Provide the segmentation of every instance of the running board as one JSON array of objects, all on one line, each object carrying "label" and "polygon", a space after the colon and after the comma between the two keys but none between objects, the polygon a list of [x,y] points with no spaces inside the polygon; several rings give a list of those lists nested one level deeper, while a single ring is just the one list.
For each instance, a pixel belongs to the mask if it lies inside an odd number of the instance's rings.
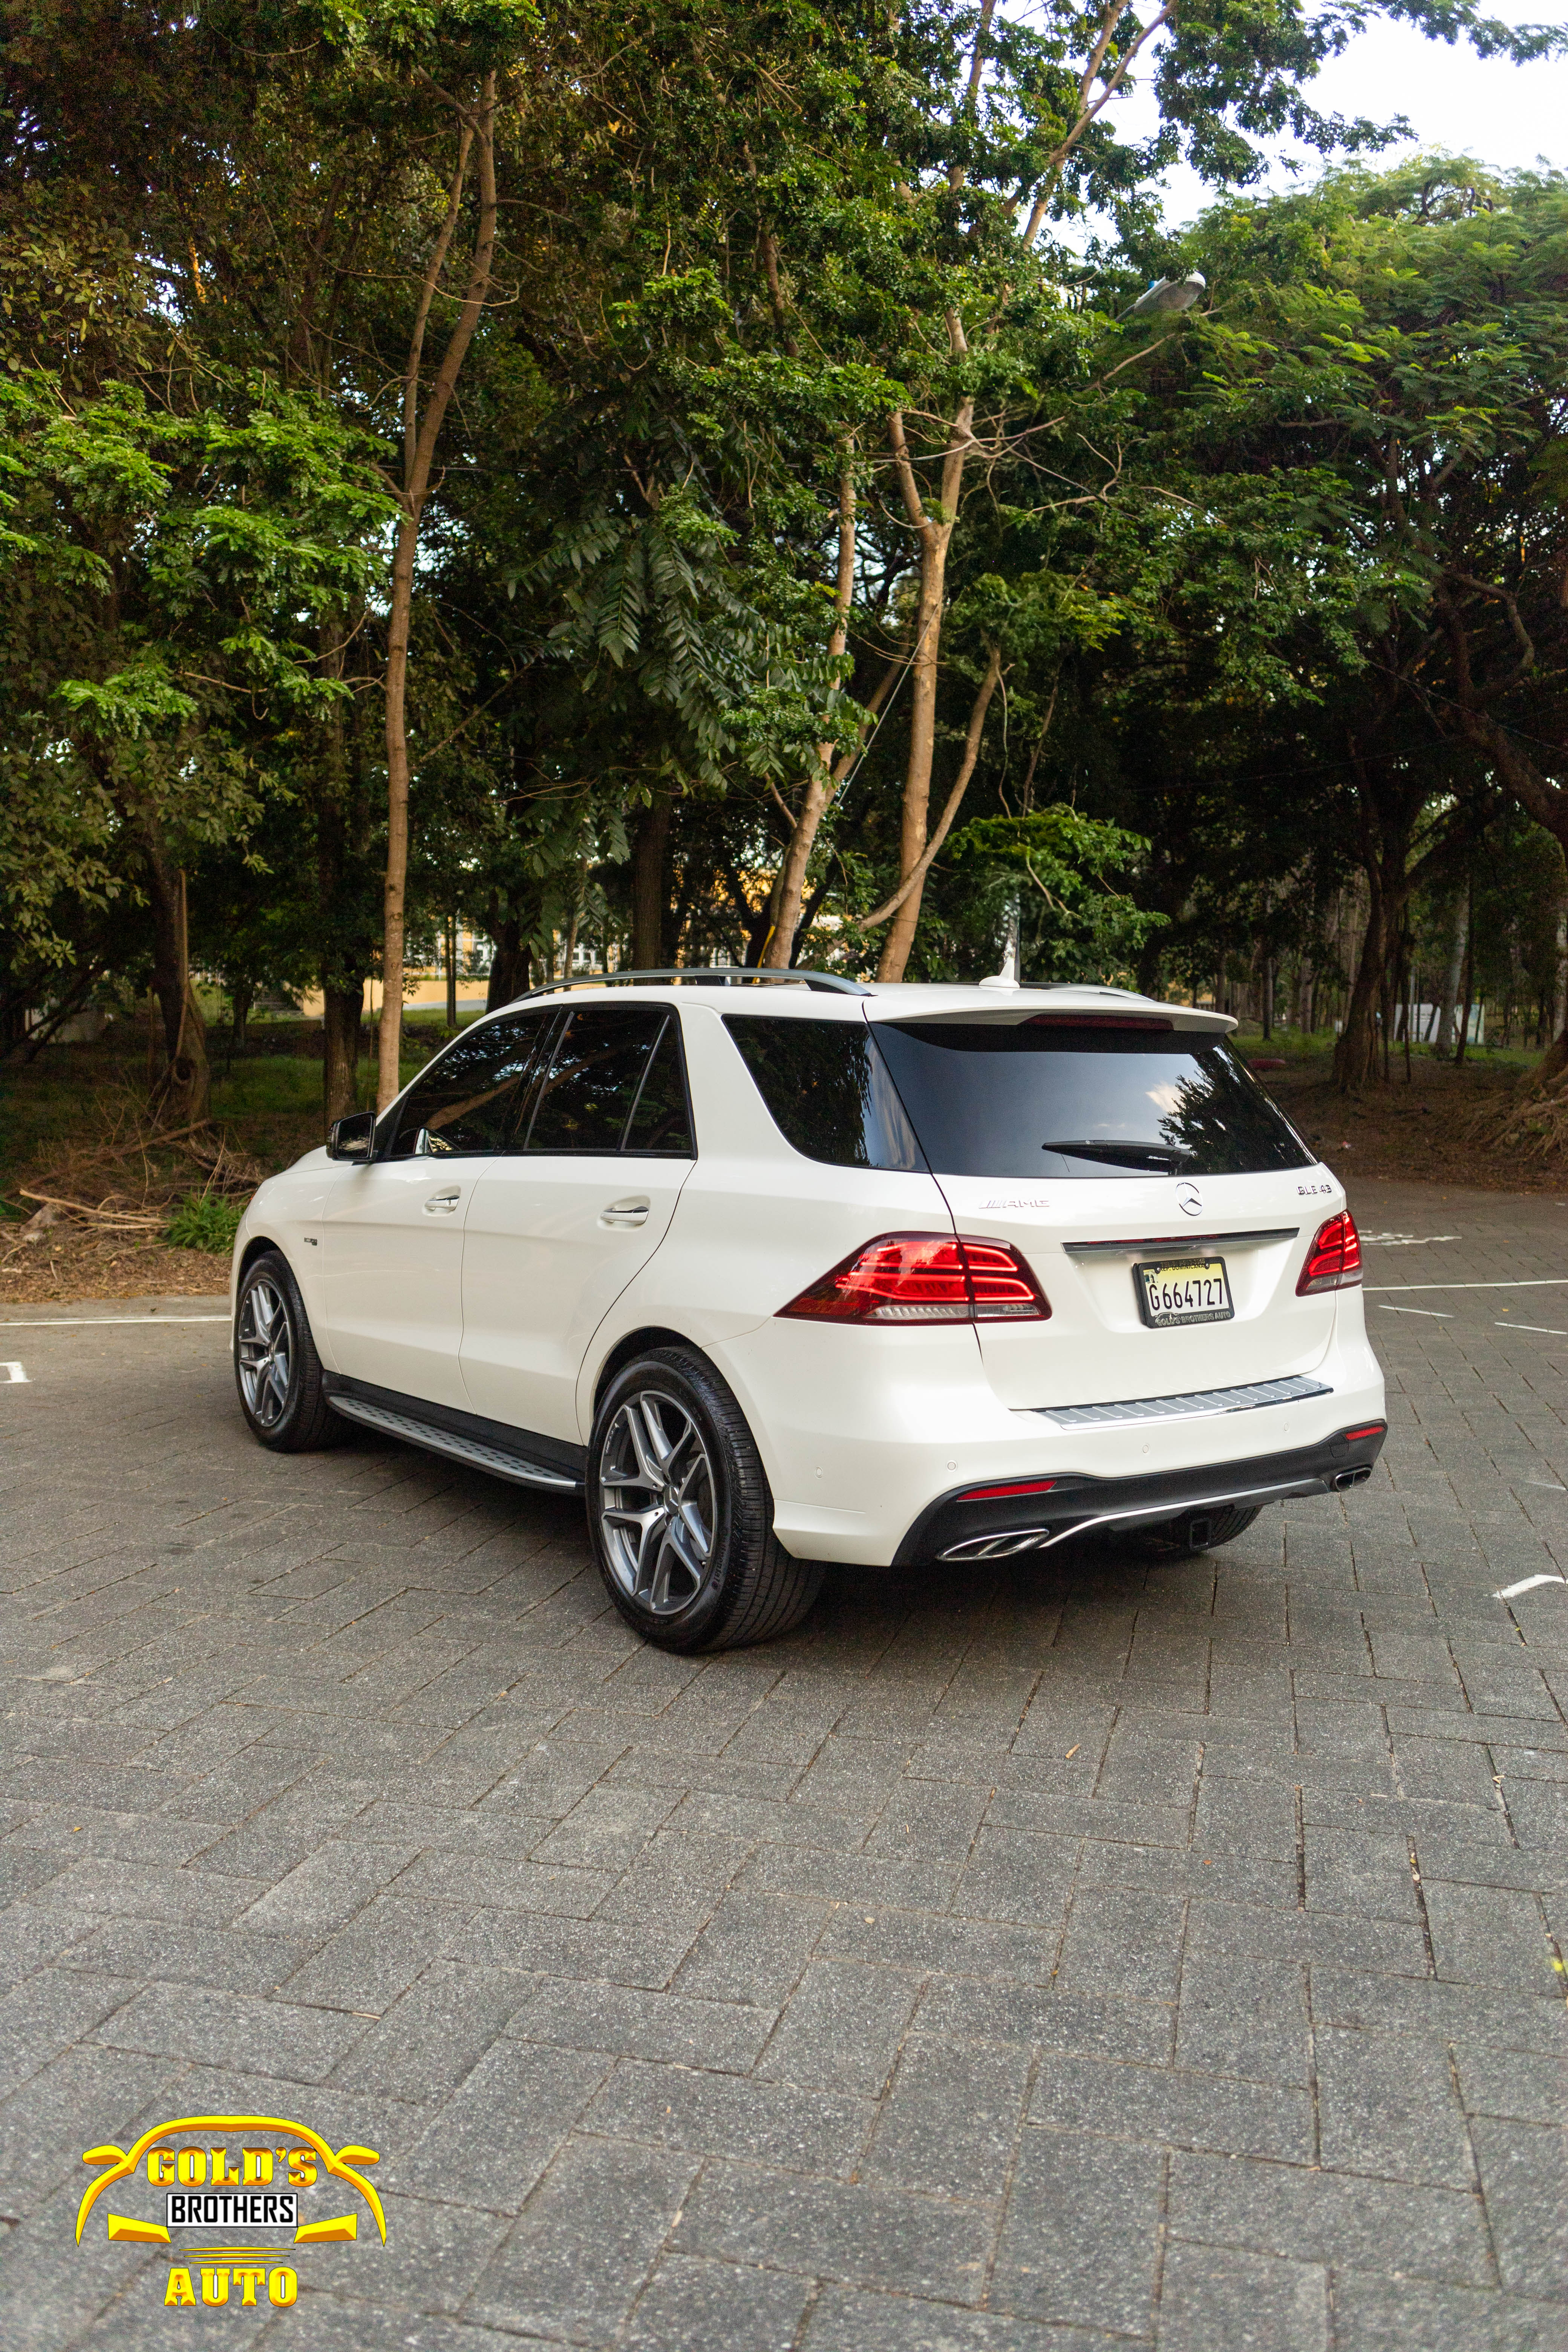
[{"label": "running board", "polygon": [[332,1410],[379,1432],[521,1485],[559,1493],[581,1493],[584,1482],[568,1475],[531,1463],[502,1449],[334,1390],[327,1398]]}]

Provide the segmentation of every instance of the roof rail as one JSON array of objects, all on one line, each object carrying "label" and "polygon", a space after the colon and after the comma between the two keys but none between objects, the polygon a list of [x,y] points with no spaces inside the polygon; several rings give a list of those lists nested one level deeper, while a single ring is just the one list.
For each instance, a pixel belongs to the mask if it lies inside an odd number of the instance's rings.
[{"label": "roof rail", "polygon": [[619,971],[574,976],[564,980],[555,980],[531,990],[515,1002],[576,988],[639,984],[651,982],[708,986],[731,986],[771,982],[801,985],[815,992],[866,996],[872,992],[868,985],[835,975],[805,970],[721,966]]}]

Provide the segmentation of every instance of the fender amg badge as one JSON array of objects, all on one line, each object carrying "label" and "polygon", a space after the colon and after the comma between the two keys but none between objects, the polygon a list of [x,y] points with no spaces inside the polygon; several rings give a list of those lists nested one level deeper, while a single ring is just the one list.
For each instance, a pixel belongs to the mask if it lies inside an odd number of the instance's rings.
[{"label": "fender amg badge", "polygon": [[1184,1181],[1178,1185],[1176,1196],[1177,1203],[1184,1213],[1194,1216],[1203,1213],[1202,1197],[1196,1186],[1189,1181]]}]

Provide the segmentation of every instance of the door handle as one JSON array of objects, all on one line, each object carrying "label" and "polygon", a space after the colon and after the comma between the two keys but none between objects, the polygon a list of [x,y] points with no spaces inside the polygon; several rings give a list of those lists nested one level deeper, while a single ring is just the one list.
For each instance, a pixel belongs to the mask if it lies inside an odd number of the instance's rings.
[{"label": "door handle", "polygon": [[425,1213],[433,1215],[453,1213],[460,1203],[460,1189],[451,1189],[428,1197],[424,1203]]},{"label": "door handle", "polygon": [[633,1228],[640,1226],[646,1222],[650,1211],[650,1202],[645,1199],[627,1199],[612,1203],[602,1212],[599,1222],[607,1226]]}]

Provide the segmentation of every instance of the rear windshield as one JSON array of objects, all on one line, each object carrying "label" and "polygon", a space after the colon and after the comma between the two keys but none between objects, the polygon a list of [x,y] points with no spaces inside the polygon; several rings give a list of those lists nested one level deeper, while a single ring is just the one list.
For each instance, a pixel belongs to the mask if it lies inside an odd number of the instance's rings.
[{"label": "rear windshield", "polygon": [[930,1165],[939,1173],[1015,1178],[1100,1179],[1152,1173],[1204,1176],[1295,1169],[1313,1164],[1310,1154],[1224,1039],[1190,1032],[1075,1027],[1054,1021],[1045,1024],[879,1024],[872,1029]]}]

